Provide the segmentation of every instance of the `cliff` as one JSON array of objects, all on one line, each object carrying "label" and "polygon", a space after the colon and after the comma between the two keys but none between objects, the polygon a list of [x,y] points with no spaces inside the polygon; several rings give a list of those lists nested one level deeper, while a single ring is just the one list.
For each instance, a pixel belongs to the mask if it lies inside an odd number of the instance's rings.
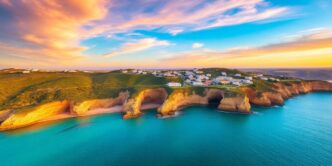
[{"label": "cliff", "polygon": [[220,103],[218,107],[220,110],[232,112],[250,113],[251,112],[250,110],[251,106],[249,102],[249,98],[246,96],[239,96],[235,97],[228,97],[223,99]]},{"label": "cliff", "polygon": [[[135,95],[126,102],[123,107],[125,113],[123,117],[124,119],[128,119],[137,117],[141,115],[142,115],[141,109],[143,104],[156,104],[158,108],[163,102],[164,102],[168,95],[167,91],[163,88],[156,88],[154,89],[146,89],[141,91],[137,94]],[[148,108],[152,108],[154,107],[150,107]]]},{"label": "cliff", "polygon": [[251,104],[263,106],[283,105],[285,100],[295,95],[317,91],[332,91],[332,84],[324,81],[303,81],[301,82],[282,82],[274,83],[264,90],[250,86],[240,88],[235,91],[226,90],[214,88],[199,88],[195,87],[181,88],[176,88],[169,94],[165,88],[159,88],[145,89],[132,94],[127,91],[120,92],[117,97],[111,98],[88,100],[78,103],[68,100],[59,101],[48,103],[38,106],[18,110],[10,109],[0,111],[0,131],[13,129],[30,125],[40,122],[45,121],[61,119],[80,116],[86,116],[105,113],[119,112],[124,111],[123,119],[134,118],[143,115],[142,110],[149,108],[157,108],[158,112],[158,116],[171,116],[182,109],[189,106],[196,105],[213,105],[217,108],[223,111],[246,113],[250,113]]},{"label": "cliff", "polygon": [[64,113],[68,113],[70,106],[70,102],[68,101],[57,101],[59,102],[54,102],[50,103],[40,106],[35,109],[29,109],[11,114],[7,119],[2,122],[0,126],[0,130],[4,130],[13,129],[30,125],[38,122],[51,117],[55,115],[63,114]]},{"label": "cliff", "polygon": [[160,116],[172,116],[178,111],[186,107],[194,105],[216,105],[216,107],[222,110],[227,111],[237,112],[241,112],[250,113],[250,107],[249,100],[245,97],[226,97],[223,91],[219,89],[206,89],[203,94],[204,95],[199,95],[194,92],[183,89],[178,89],[171,94],[160,108],[158,111]]},{"label": "cliff", "polygon": [[128,92],[120,92],[118,97],[105,99],[101,99],[89,100],[79,103],[75,104],[72,102],[67,100],[63,101],[53,102],[41,105],[36,107],[32,107],[27,109],[18,111],[12,110],[8,110],[0,111],[0,131],[13,129],[31,125],[39,122],[46,121],[56,120],[80,116],[85,116],[112,112],[111,108],[115,106],[122,106],[128,98],[129,94]]},{"label": "cliff", "polygon": [[303,94],[315,91],[332,91],[332,84],[328,82],[322,81],[309,81],[305,82],[301,81],[302,82],[284,83],[274,83],[270,90],[265,92],[260,92],[253,88],[247,87],[241,88],[241,91],[244,92],[249,99],[250,103],[256,105],[261,106],[265,106],[267,107],[275,105],[283,105],[285,100],[295,95]]},{"label": "cliff", "polygon": [[129,96],[129,92],[120,92],[118,96],[119,97],[104,99],[98,99],[85,101],[74,106],[71,112],[78,115],[84,115],[88,113],[89,111],[99,109],[105,109],[113,107],[119,105],[117,106],[121,106],[125,103]]}]

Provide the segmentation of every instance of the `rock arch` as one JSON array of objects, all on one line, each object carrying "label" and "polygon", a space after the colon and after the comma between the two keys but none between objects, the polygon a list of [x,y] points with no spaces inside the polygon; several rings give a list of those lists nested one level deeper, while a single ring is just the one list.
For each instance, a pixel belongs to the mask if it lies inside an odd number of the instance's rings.
[{"label": "rock arch", "polygon": [[157,88],[153,89],[147,89],[140,92],[136,95],[127,101],[124,105],[124,110],[125,114],[122,118],[127,119],[137,117],[141,115],[142,114],[142,110],[146,109],[157,108],[161,106],[164,102],[166,99],[168,95],[167,91],[163,88]]}]

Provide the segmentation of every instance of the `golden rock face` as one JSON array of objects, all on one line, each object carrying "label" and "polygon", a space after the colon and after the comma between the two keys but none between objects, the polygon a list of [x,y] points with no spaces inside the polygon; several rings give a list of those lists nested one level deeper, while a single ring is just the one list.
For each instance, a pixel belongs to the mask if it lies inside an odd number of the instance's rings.
[{"label": "golden rock face", "polygon": [[141,109],[142,104],[147,103],[151,103],[160,104],[164,103],[164,102],[168,95],[167,91],[163,88],[156,88],[154,89],[147,89],[140,92],[134,97],[130,99],[125,103],[123,107],[125,112],[126,112],[124,116],[122,117],[125,119],[134,118],[139,116],[142,114]]},{"label": "golden rock face", "polygon": [[307,81],[309,82],[292,83],[287,85],[280,83],[275,83],[275,88],[271,91],[267,91],[259,93],[254,89],[250,88],[242,88],[243,95],[235,96],[225,96],[223,91],[219,89],[205,89],[204,93],[200,95],[197,94],[191,90],[185,89],[175,89],[172,93],[168,95],[167,91],[163,88],[146,89],[141,91],[130,99],[128,100],[129,96],[129,92],[120,92],[118,96],[114,98],[89,100],[75,105],[70,101],[67,100],[48,103],[40,106],[20,111],[10,110],[6,110],[0,111],[0,130],[8,130],[22,127],[30,125],[56,117],[60,115],[65,115],[71,117],[84,115],[88,115],[90,110],[101,108],[110,108],[117,105],[122,106],[124,113],[123,119],[134,118],[142,115],[142,105],[152,103],[158,106],[158,112],[160,116],[166,116],[173,115],[178,111],[188,106],[195,105],[209,105],[211,99],[212,99],[218,102],[218,108],[224,111],[247,113],[250,113],[251,104],[262,106],[282,105],[284,101],[292,96],[313,91],[332,91],[332,84],[322,81]]},{"label": "golden rock face", "polygon": [[9,129],[21,127],[36,123],[42,120],[50,117],[56,115],[63,113],[68,113],[69,108],[70,106],[70,102],[68,101],[57,101],[59,102],[54,102],[42,105],[34,109],[21,111],[22,112],[18,112],[11,115],[0,125],[0,129]]},{"label": "golden rock face", "polygon": [[249,102],[249,98],[246,96],[239,96],[235,97],[231,97],[225,98],[223,99],[218,107],[220,109],[225,111],[238,112],[246,113],[250,113],[251,106]]},{"label": "golden rock face", "polygon": [[172,93],[163,104],[161,108],[159,109],[159,113],[162,115],[171,115],[175,113],[177,111],[183,108],[183,107],[197,104],[201,104],[203,105],[207,104],[207,100],[205,97],[194,94],[191,94],[186,91],[181,90],[177,90]]},{"label": "golden rock face", "polygon": [[72,110],[73,113],[78,115],[82,115],[86,114],[89,110],[101,108],[109,108],[118,105],[123,105],[129,96],[129,93],[127,92],[121,92],[118,97],[114,98],[102,99],[98,99],[85,101],[79,104],[75,105],[73,109]]}]

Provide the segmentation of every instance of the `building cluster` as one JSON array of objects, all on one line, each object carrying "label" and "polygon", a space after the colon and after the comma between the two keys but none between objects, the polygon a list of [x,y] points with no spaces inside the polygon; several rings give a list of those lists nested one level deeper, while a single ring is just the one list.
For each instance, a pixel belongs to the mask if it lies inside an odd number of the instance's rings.
[{"label": "building cluster", "polygon": [[266,81],[272,81],[279,82],[280,80],[281,79],[277,78],[265,76],[262,74],[255,74],[254,77],[258,79],[260,79]]},{"label": "building cluster", "polygon": [[[238,86],[249,85],[253,84],[253,80],[260,80],[278,82],[281,80],[276,77],[268,76],[261,74],[253,73],[249,74],[245,74],[230,72],[222,71],[219,73],[213,72],[213,74],[199,69],[183,70],[154,70],[132,69],[128,69],[126,70],[120,70],[120,72],[127,74],[140,74],[144,75],[149,74],[153,75],[157,77],[163,77],[170,78],[175,77],[180,78],[181,82],[172,81],[167,84],[167,86],[171,87],[194,86],[200,86],[223,85],[229,85]],[[24,70],[20,70],[21,73],[28,74],[34,72],[54,72],[50,71],[35,69],[26,69]],[[67,72],[71,73],[76,72],[83,72],[90,73],[91,71],[67,70],[66,70],[60,72]],[[10,72],[18,71],[14,69],[11,69]],[[3,70],[6,71],[8,70]]]},{"label": "building cluster", "polygon": [[233,85],[237,86],[248,85],[253,84],[253,80],[255,79],[259,79],[267,81],[280,81],[279,79],[272,77],[267,77],[261,74],[245,75],[240,74],[242,73],[228,73],[224,71],[219,73],[218,75],[213,77],[211,73],[205,72],[201,70],[197,69],[189,70],[175,70],[177,71],[171,70],[140,70],[135,69],[131,70],[120,70],[123,72],[121,73],[139,74],[151,74],[157,77],[180,77],[183,81],[183,85],[181,83],[177,82],[169,82],[167,85],[171,87],[180,87],[186,85],[191,86],[200,86],[223,85]]}]

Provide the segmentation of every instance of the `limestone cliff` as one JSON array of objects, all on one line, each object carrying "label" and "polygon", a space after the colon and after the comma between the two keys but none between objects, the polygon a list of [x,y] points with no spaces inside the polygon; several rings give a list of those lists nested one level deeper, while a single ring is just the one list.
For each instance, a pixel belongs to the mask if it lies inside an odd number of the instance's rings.
[{"label": "limestone cliff", "polygon": [[270,90],[265,92],[257,92],[255,89],[246,87],[241,89],[244,93],[248,96],[250,103],[260,106],[264,106],[283,105],[285,100],[295,95],[297,95],[311,92],[316,91],[332,91],[332,84],[324,81],[305,81],[307,82],[300,81],[302,82],[284,83],[274,83],[274,87]]},{"label": "limestone cliff", "polygon": [[112,107],[117,105],[121,105],[122,106],[128,98],[129,96],[129,92],[120,92],[118,96],[114,98],[102,99],[98,99],[85,101],[81,103],[75,105],[72,110],[73,113],[78,115],[82,115],[86,114],[89,110],[98,109],[103,109]]},{"label": "limestone cliff", "polygon": [[179,90],[176,90],[172,93],[171,94],[163,104],[158,111],[161,116],[165,116],[174,115],[176,111],[178,111],[184,107],[192,105],[202,105],[207,104],[207,99],[204,97],[196,94],[192,94],[186,90],[182,89],[177,89]]},{"label": "limestone cliff", "polygon": [[232,112],[250,113],[250,109],[251,107],[249,102],[249,98],[246,96],[238,96],[234,97],[227,97],[223,99],[218,107],[220,110]]},{"label": "limestone cliff", "polygon": [[123,117],[125,119],[134,118],[139,116],[142,115],[141,109],[142,105],[147,103],[150,104],[152,103],[160,105],[164,102],[168,95],[167,91],[163,88],[156,88],[154,89],[147,89],[140,92],[136,95],[135,95],[126,102],[123,107],[125,113]]},{"label": "limestone cliff", "polygon": [[8,118],[9,116],[15,112],[15,110],[7,109],[8,110],[4,110],[0,111],[0,125],[1,123],[2,122]]},{"label": "limestone cliff", "polygon": [[72,101],[68,101],[68,100],[49,103],[19,111],[11,110],[5,110],[0,112],[0,130],[8,130],[22,127],[37,123],[41,121],[55,120],[60,119],[88,115],[92,115],[100,113],[107,113],[102,111],[93,113],[94,114],[89,114],[91,110],[104,109],[110,108],[117,105],[122,106],[128,98],[129,94],[128,92],[120,92],[118,97],[106,99],[98,99],[85,101],[74,105]]},{"label": "limestone cliff", "polygon": [[2,122],[0,126],[0,130],[4,130],[13,129],[17,128],[22,127],[36,123],[52,116],[57,115],[63,113],[68,113],[70,105],[70,101],[57,101],[59,102],[54,102],[40,106],[39,107],[26,110],[18,112],[15,113],[10,115],[7,119]]},{"label": "limestone cliff", "polygon": [[213,104],[217,106],[220,109],[225,111],[240,112],[246,112],[246,113],[250,112],[250,107],[249,100],[244,96],[227,97],[225,96],[223,91],[219,89],[206,89],[202,95],[199,95],[185,89],[178,89],[171,94],[160,108],[158,111],[160,116],[169,116],[173,115],[178,111],[186,107],[194,105],[209,105]]},{"label": "limestone cliff", "polygon": [[[244,87],[237,91],[228,94],[228,92],[220,89],[206,88],[201,88],[202,91],[192,88],[183,88],[173,89],[173,92],[169,95],[165,88],[160,88],[146,89],[138,92],[130,96],[129,92],[121,92],[117,97],[106,99],[100,99],[90,100],[79,103],[73,104],[73,101],[64,100],[45,104],[35,107],[17,111],[11,109],[0,111],[0,130],[8,130],[26,126],[43,121],[59,119],[78,116],[91,115],[98,113],[110,113],[108,112],[95,112],[91,110],[106,109],[116,106],[122,106],[124,113],[123,119],[138,117],[142,114],[142,109],[147,105],[152,104],[153,108],[157,108],[159,116],[169,116],[173,115],[178,111],[186,107],[193,105],[214,105],[219,109],[225,111],[246,113],[250,113],[250,103],[255,105],[264,106],[283,105],[285,100],[295,95],[316,91],[332,91],[332,84],[324,81],[303,81],[301,82],[292,82],[284,83],[282,82],[274,83],[271,88],[263,91],[259,91],[252,87]],[[121,112],[121,107],[119,109]]]}]

